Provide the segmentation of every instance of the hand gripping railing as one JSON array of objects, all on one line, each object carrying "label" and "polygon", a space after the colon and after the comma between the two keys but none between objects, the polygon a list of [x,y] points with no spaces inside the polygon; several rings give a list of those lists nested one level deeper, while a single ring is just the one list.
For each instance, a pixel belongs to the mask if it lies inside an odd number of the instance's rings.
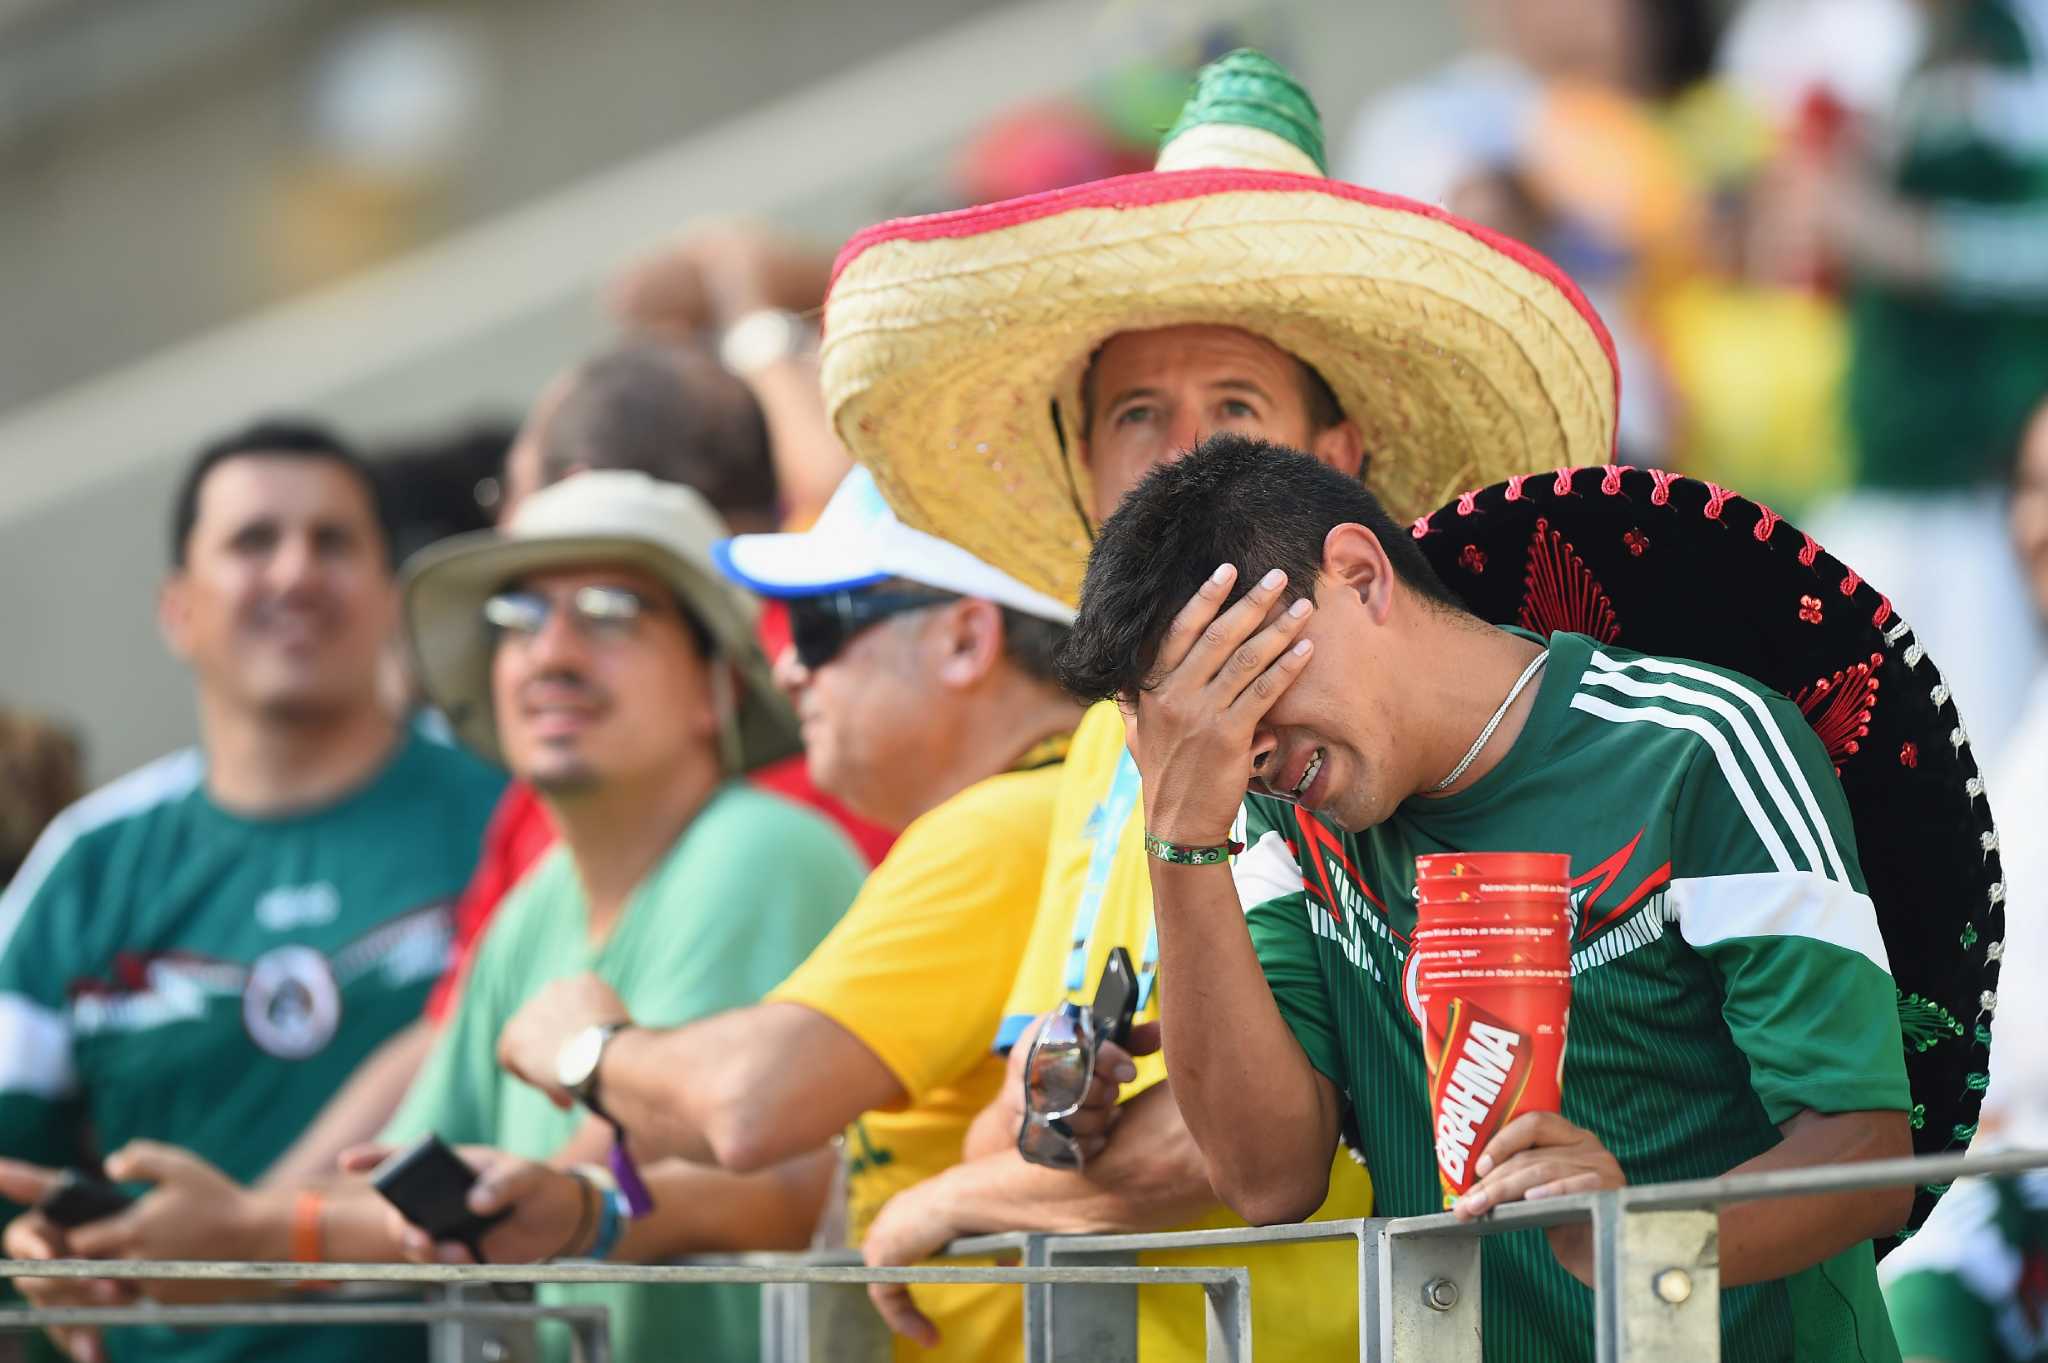
[{"label": "hand gripping railing", "polygon": [[[1361,1363],[1479,1363],[1482,1358],[1480,1244],[1486,1236],[1591,1219],[1594,1245],[1594,1358],[1597,1363],[1632,1363],[1681,1358],[1709,1363],[1720,1358],[1718,1208],[1727,1204],[1817,1193],[1922,1184],[2048,1167],[2048,1150],[1979,1156],[1941,1156],[1807,1168],[1627,1188],[1500,1207],[1479,1221],[1461,1223],[1449,1215],[1347,1220],[1259,1228],[1089,1236],[1006,1234],[956,1241],[944,1257],[1016,1257],[1017,1266],[869,1268],[852,1255],[770,1256],[655,1266],[568,1263],[526,1266],[321,1265],[318,1274],[327,1281],[427,1284],[575,1282],[763,1284],[763,1363],[873,1363],[890,1358],[889,1337],[865,1300],[866,1283],[1014,1283],[1024,1288],[1026,1360],[1136,1360],[1137,1288],[1148,1285],[1199,1285],[1206,1303],[1209,1361],[1247,1363],[1251,1357],[1249,1277],[1243,1267],[1142,1267],[1135,1258],[1154,1250],[1213,1250],[1225,1261],[1241,1246],[1347,1240],[1355,1246]],[[593,1310],[470,1300],[417,1304],[268,1303],[243,1307],[134,1307],[0,1313],[0,1330],[61,1323],[325,1323],[346,1318],[493,1321],[558,1317],[576,1329],[592,1363],[607,1363],[609,1346]],[[122,1277],[292,1281],[308,1273],[303,1264],[122,1263]],[[106,1276],[105,1261],[0,1262],[0,1276]],[[444,1341],[441,1363],[497,1363],[512,1356]]]}]

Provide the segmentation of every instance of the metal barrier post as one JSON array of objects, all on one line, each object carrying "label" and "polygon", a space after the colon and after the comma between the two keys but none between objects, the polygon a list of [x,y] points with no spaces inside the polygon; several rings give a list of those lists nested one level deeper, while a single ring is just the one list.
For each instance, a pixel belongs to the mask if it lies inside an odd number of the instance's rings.
[{"label": "metal barrier post", "polygon": [[[429,1356],[433,1363],[536,1363],[540,1355],[533,1321],[498,1318],[487,1322],[452,1314],[429,1325]],[[533,1301],[534,1293],[530,1286],[505,1287],[494,1290],[491,1285],[452,1283],[441,1286],[433,1296],[451,1305],[469,1302]]]},{"label": "metal barrier post", "polygon": [[[1240,1267],[1230,1270],[1230,1281],[1204,1285],[1206,1307],[1206,1363],[1252,1363],[1252,1347],[1249,1270]],[[1135,1334],[1135,1300],[1133,1306],[1133,1325]]]},{"label": "metal barrier post", "polygon": [[1717,1363],[1721,1356],[1718,1245],[1718,1214],[1714,1209],[1625,1210],[1616,1194],[1602,1194],[1593,1207],[1596,1296],[1596,1359],[1601,1363],[1640,1363],[1681,1358],[1699,1363]]},{"label": "metal barrier post", "polygon": [[[1379,1295],[1377,1325],[1380,1359],[1401,1362],[1426,1359],[1433,1363],[1482,1363],[1481,1324],[1481,1260],[1479,1236],[1475,1233],[1439,1230],[1426,1234],[1411,1234],[1400,1223],[1383,1223],[1379,1233]],[[1361,1332],[1369,1328],[1362,1317]]]},{"label": "metal barrier post", "polygon": [[1381,1347],[1380,1333],[1376,1324],[1385,1309],[1380,1280],[1380,1240],[1387,1218],[1376,1218],[1357,1223],[1356,1235],[1356,1281],[1359,1353],[1360,1363],[1392,1363]]},{"label": "metal barrier post", "polygon": [[[1045,1336],[1049,1359],[1062,1363],[1072,1360],[1085,1360],[1089,1363],[1137,1363],[1138,1286],[1125,1283],[1062,1283],[1046,1288]],[[1130,1251],[1088,1252],[1054,1248],[1047,1264],[1062,1267],[1128,1267],[1136,1265],[1137,1254]]]}]

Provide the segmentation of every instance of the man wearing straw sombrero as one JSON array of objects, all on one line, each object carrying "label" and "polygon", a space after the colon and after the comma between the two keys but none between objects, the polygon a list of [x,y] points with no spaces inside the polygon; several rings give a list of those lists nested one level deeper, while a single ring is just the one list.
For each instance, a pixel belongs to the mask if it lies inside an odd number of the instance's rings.
[{"label": "man wearing straw sombrero", "polygon": [[[1514,473],[1612,458],[1617,384],[1611,341],[1577,289],[1535,252],[1430,208],[1327,179],[1319,118],[1307,94],[1265,56],[1239,51],[1205,69],[1153,172],[958,212],[880,224],[843,250],[827,305],[821,376],[836,429],[906,522],[949,538],[1039,589],[1073,601],[1093,531],[1146,472],[1221,429],[1283,441],[1364,482],[1401,516],[1419,515],[1463,488]],[[1057,1145],[1057,1126],[1028,1121],[1015,1084],[978,1125],[964,1164],[895,1198],[864,1245],[870,1263],[914,1262],[956,1235],[994,1229],[1091,1230],[1237,1225],[1210,1188],[1155,1055],[1140,1059],[1109,1148],[1077,1170],[1034,1167],[1016,1148],[1021,1127]],[[1137,963],[1142,1017],[1156,1015],[1156,949],[1135,772],[1116,707],[1100,705],[1083,720],[1066,768],[1033,935],[997,1048],[1014,1045],[1037,1014],[1090,996],[1114,947]],[[1347,1249],[1293,1245],[1235,1252],[1252,1271],[1256,1348],[1267,1357],[1301,1357],[1356,1348],[1355,1282]],[[1140,1294],[1140,1352],[1149,1358],[1202,1356],[1199,1304]],[[1366,1215],[1372,1196],[1362,1169],[1339,1156],[1319,1217]],[[930,1329],[899,1290],[872,1289],[892,1326],[922,1336]]]}]

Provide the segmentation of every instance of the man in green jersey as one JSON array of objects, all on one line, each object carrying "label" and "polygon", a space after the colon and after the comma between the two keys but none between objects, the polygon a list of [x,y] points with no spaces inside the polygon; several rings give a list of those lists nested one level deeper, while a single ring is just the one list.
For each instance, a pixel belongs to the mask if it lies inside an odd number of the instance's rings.
[{"label": "man in green jersey", "polygon": [[[411,565],[405,607],[424,685],[466,744],[506,763],[546,801],[562,840],[513,890],[479,947],[454,1014],[383,1136],[393,1146],[434,1133],[453,1145],[488,1146],[529,1161],[561,1156],[588,1117],[512,1080],[496,1064],[497,1035],[516,1008],[557,976],[596,972],[649,1024],[666,1026],[756,1001],[823,939],[860,886],[865,869],[850,843],[819,816],[732,778],[792,750],[796,728],[754,640],[754,599],[721,580],[710,553],[724,526],[696,492],[628,471],[585,472],[527,498],[502,531],[459,537],[427,551]],[[189,1154],[152,1149],[138,1173],[158,1186],[134,1211],[78,1231],[75,1248],[99,1257],[362,1261],[401,1258],[404,1237],[366,1181],[332,1181],[321,1187],[240,1189]],[[544,1300],[609,1306],[613,1347],[622,1358],[648,1358],[675,1340],[710,1358],[749,1357],[758,1347],[758,1291],[739,1286],[650,1289],[586,1284],[543,1288]],[[604,1257],[646,1205],[632,1206],[601,1169],[581,1169],[522,1202],[481,1244],[492,1261],[527,1261],[566,1253]],[[821,1155],[746,1177],[700,1168],[660,1181],[661,1200],[701,1211],[706,1225],[744,1225],[778,1248],[805,1243],[831,1169]],[[567,1359],[567,1335],[542,1334],[548,1358]],[[595,1085],[582,1084],[576,1096],[596,1104]]]},{"label": "man in green jersey", "polygon": [[[1448,850],[1554,850],[1603,873],[1575,897],[1579,936],[1562,1114],[1525,1114],[1476,1153],[1480,1179],[1456,1206],[1467,1217],[1514,1198],[1908,1153],[1907,1091],[1892,980],[1829,756],[1789,701],[1732,672],[1622,650],[1563,630],[1544,642],[1471,617],[1367,491],[1296,453],[1222,435],[1140,484],[1097,539],[1062,674],[1079,696],[1122,696],[1142,777],[1160,946],[1164,1034],[1178,1099],[1219,1193],[1252,1221],[1293,1220],[1318,1203],[1340,1131],[1356,1137],[1385,1214],[1423,1214],[1441,1206],[1413,985],[1414,856]],[[1896,1359],[1867,1241],[1900,1225],[1911,1201],[1904,1189],[1752,1204],[1723,1212],[1719,1240],[1726,1359]],[[1565,1360],[1591,1357],[1590,1236],[1585,1225],[1487,1240],[1484,1309],[1489,1359]],[[1199,852],[1248,843],[1232,869]]]},{"label": "man in green jersey", "polygon": [[[381,496],[369,468],[329,434],[309,426],[265,422],[208,446],[189,471],[174,510],[171,571],[159,597],[160,629],[196,677],[201,745],[147,765],[76,804],[53,823],[0,901],[0,1154],[50,1165],[89,1163],[139,1140],[177,1142],[245,1180],[263,1171],[367,1054],[417,1015],[449,952],[449,906],[465,881],[502,779],[472,757],[420,736],[378,703],[377,661],[397,622],[398,596]],[[114,1358],[217,1360],[273,1356],[290,1339],[307,1359],[422,1355],[424,1332],[329,1330],[316,1339],[254,1329],[179,1334],[155,1327],[114,1332],[105,1342]],[[81,1357],[100,1355],[96,1335],[72,1335]],[[46,1248],[62,1253],[67,1242],[45,1223]]]}]

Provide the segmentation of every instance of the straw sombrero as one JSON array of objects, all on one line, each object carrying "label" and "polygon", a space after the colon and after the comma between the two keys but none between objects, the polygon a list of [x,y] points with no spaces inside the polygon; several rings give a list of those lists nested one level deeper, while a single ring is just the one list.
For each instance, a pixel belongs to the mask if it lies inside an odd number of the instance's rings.
[{"label": "straw sombrero", "polygon": [[[1719,486],[1658,471],[1609,466],[1518,477],[1462,496],[1414,524],[1413,533],[1441,577],[1483,618],[1548,634],[1561,628],[1648,653],[1689,658],[1741,672],[1791,697],[1828,748],[1850,807],[1859,855],[1895,982],[1913,1106],[1909,1117],[1918,1154],[1960,1151],[1973,1139],[1986,1083],[1989,1040],[2004,933],[2004,886],[1996,832],[1964,725],[1933,659],[1880,591],[1775,512]],[[1910,1226],[1918,1226],[1946,1185],[1919,1188]]]},{"label": "straw sombrero", "polygon": [[961,211],[888,222],[860,233],[841,252],[826,305],[821,378],[834,427],[907,524],[948,538],[1027,583],[1069,602],[1076,598],[1090,540],[1088,472],[1077,445],[1081,377],[1094,350],[1117,333],[1186,324],[1235,325],[1267,339],[1316,369],[1365,436],[1368,484],[1399,517],[1422,513],[1462,489],[1519,471],[1612,458],[1618,383],[1612,340],[1578,289],[1537,252],[1435,208],[1327,179],[1319,118],[1310,97],[1268,57],[1240,50],[1205,68],[1153,171]]},{"label": "straw sombrero", "polygon": [[481,614],[486,599],[525,575],[602,564],[635,565],[664,582],[709,639],[714,656],[732,668],[739,688],[719,744],[727,771],[746,772],[801,750],[794,714],[774,683],[756,637],[758,602],[725,579],[713,561],[714,547],[729,531],[710,505],[696,490],[625,469],[583,472],[529,496],[503,529],[456,536],[420,551],[405,567],[404,621],[422,687],[465,745],[494,762],[503,763],[492,701],[491,672],[494,643]]}]

